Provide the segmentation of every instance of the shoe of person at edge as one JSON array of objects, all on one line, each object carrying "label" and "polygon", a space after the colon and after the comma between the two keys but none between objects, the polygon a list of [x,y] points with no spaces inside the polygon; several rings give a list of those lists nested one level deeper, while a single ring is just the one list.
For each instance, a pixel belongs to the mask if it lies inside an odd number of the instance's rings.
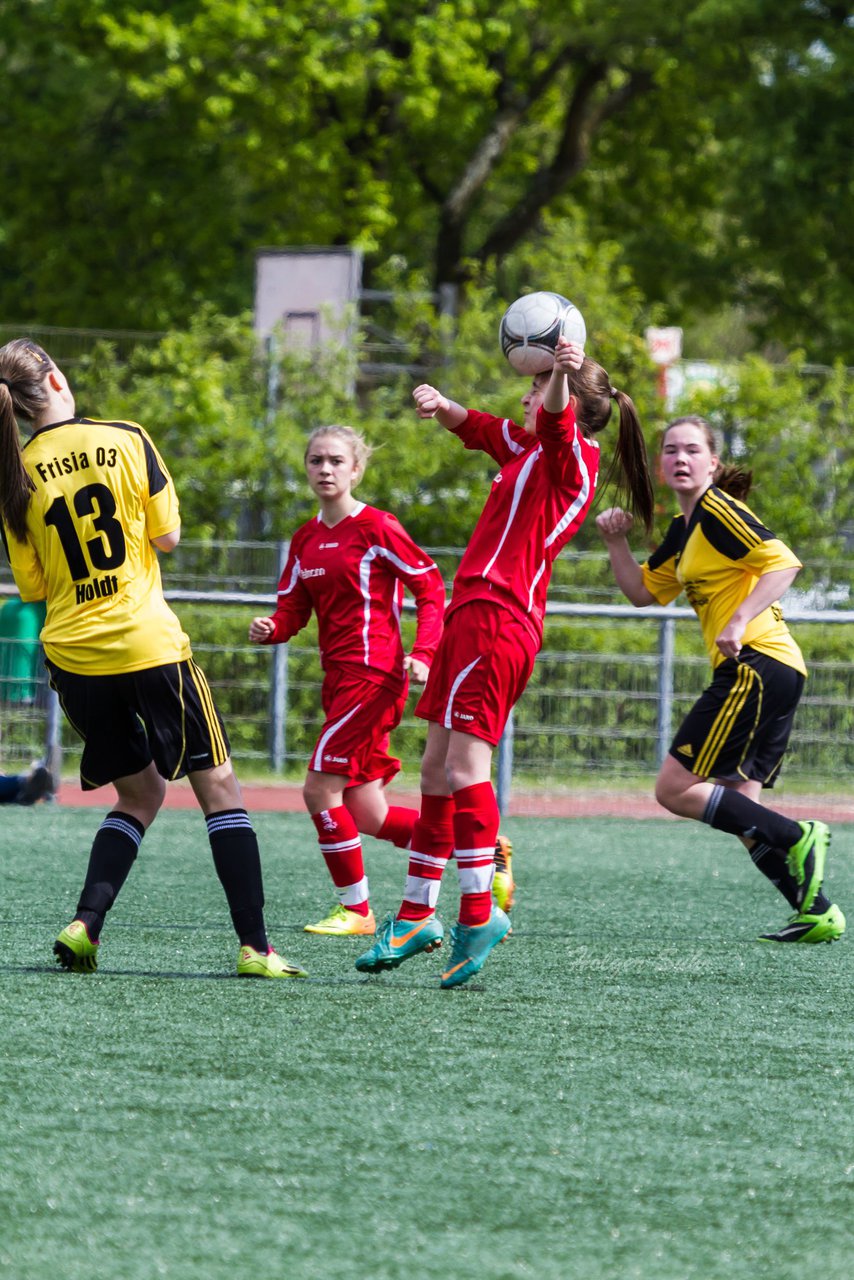
[{"label": "shoe of person at edge", "polygon": [[79,973],[91,973],[97,969],[97,963],[99,940],[91,940],[87,927],[83,921],[75,919],[61,931],[52,949],[58,964],[67,971]]},{"label": "shoe of person at edge", "polygon": [[247,945],[242,945],[238,956],[237,967],[237,976],[243,978],[308,978],[307,971],[289,962],[271,947],[265,953]]},{"label": "shoe of person at edge", "polygon": [[513,846],[509,838],[499,835],[496,840],[495,849],[495,871],[492,888],[492,894],[495,904],[506,913],[510,911],[514,905],[516,886],[512,871]]},{"label": "shoe of person at edge", "polygon": [[440,984],[441,988],[449,988],[464,984],[481,969],[493,948],[507,937],[511,930],[510,920],[499,907],[493,906],[489,920],[483,925],[475,926],[455,925],[452,930],[452,952],[448,968],[442,975]]},{"label": "shoe of person at edge", "polygon": [[798,908],[801,913],[809,911],[824,879],[825,864],[831,838],[831,833],[827,825],[819,821],[807,821],[797,823],[804,835],[787,851],[787,863],[789,871],[799,889]]},{"label": "shoe of person at edge", "polygon": [[370,910],[364,916],[337,903],[328,916],[318,922],[304,926],[304,932],[330,936],[374,936],[376,932],[375,914]]},{"label": "shoe of person at edge", "polygon": [[839,907],[832,903],[825,912],[819,914],[803,912],[796,912],[782,928],[776,932],[760,935],[759,940],[765,942],[790,943],[830,943],[842,937],[846,928],[846,920]]},{"label": "shoe of person at edge", "polygon": [[399,919],[390,913],[380,926],[374,945],[366,952],[355,960],[355,967],[361,972],[373,973],[398,967],[404,960],[422,952],[430,952],[441,946],[444,936],[444,927],[434,914],[418,921]]},{"label": "shoe of person at edge", "polygon": [[28,774],[24,776],[19,787],[15,802],[19,805],[30,806],[42,800],[52,797],[56,790],[54,779],[48,768],[40,762],[36,762],[32,766]]}]

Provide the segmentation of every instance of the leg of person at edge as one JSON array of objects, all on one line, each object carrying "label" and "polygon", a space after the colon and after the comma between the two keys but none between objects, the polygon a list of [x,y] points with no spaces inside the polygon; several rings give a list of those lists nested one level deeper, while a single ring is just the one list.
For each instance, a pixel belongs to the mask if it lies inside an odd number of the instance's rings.
[{"label": "leg of person at edge", "polygon": [[459,566],[444,631],[417,714],[430,722],[421,775],[422,803],[412,840],[408,873],[400,910],[385,920],[372,947],[355,961],[359,972],[378,973],[442,945],[445,929],[435,914],[442,872],[452,853],[457,863],[460,892],[459,919],[452,931],[452,952],[439,984],[444,988],[461,987],[480,971],[496,945],[510,934],[510,919],[492,896],[499,814],[491,779],[492,756],[511,710],[529,680],[541,645],[546,596],[554,558],[580,527],[592,504],[599,466],[598,433],[608,424],[615,400],[619,409],[619,468],[634,509],[649,526],[654,500],[639,421],[630,397],[614,388],[606,371],[584,355],[581,345],[560,339],[551,372],[538,373],[523,398],[524,424],[463,408],[426,384],[413,392],[419,418],[435,418],[468,448],[486,451],[501,467]]},{"label": "leg of person at edge", "polygon": [[40,801],[52,798],[56,790],[55,783],[50,771],[42,762],[35,762],[27,773],[18,775],[0,774],[0,804],[14,804],[30,806]]}]

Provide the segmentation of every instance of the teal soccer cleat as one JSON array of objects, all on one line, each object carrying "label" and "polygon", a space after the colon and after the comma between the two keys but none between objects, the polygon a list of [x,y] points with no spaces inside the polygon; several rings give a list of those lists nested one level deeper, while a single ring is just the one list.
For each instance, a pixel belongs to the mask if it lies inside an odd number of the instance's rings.
[{"label": "teal soccer cleat", "polygon": [[441,977],[441,988],[449,988],[463,984],[481,969],[492,949],[506,938],[511,929],[511,923],[507,915],[498,906],[493,906],[490,918],[485,924],[478,926],[465,926],[458,923],[452,930],[453,947],[449,967]]},{"label": "teal soccer cleat", "polygon": [[379,929],[374,945],[366,952],[355,960],[355,967],[361,972],[373,973],[398,967],[404,960],[421,952],[430,952],[441,946],[444,935],[444,929],[440,921],[433,915],[417,921],[398,919],[390,914],[385,919]]}]

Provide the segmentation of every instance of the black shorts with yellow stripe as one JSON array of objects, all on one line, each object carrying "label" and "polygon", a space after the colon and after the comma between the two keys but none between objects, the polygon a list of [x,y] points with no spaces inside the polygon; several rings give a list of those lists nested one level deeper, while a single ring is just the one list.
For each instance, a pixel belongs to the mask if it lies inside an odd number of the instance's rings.
[{"label": "black shorts with yellow stripe", "polygon": [[764,787],[772,787],[780,772],[804,682],[802,673],[776,659],[746,647],[737,659],[727,659],[715,669],[712,682],[690,710],[671,743],[669,754],[685,767],[701,778],[760,781]]},{"label": "black shorts with yellow stripe", "polygon": [[228,760],[230,743],[204,674],[192,659],[131,672],[107,675],[85,675],[70,673],[47,661],[51,686],[56,690],[63,712],[84,743],[80,767],[81,786],[87,791],[143,770],[153,761],[160,775],[170,781],[192,772],[210,769]]}]

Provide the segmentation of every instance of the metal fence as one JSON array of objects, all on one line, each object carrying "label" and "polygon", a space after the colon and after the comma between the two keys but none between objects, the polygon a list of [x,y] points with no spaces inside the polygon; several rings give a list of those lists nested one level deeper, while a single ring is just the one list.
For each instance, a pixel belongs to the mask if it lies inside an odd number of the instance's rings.
[{"label": "metal fence", "polygon": [[[545,643],[528,688],[518,704],[497,758],[497,782],[503,808],[513,789],[545,793],[580,787],[630,789],[651,780],[669,744],[671,732],[706,682],[708,667],[692,611],[673,607],[636,610],[622,603],[576,603],[558,597],[548,608]],[[320,724],[320,668],[311,629],[287,646],[257,647],[245,640],[250,617],[271,611],[284,545],[249,544],[230,553],[240,564],[217,564],[216,549],[187,546],[178,571],[167,580],[166,593],[192,638],[194,653],[208,676],[232,739],[233,753],[244,776],[299,777]],[[840,794],[848,792],[854,757],[854,652],[848,637],[854,637],[854,610],[789,608],[786,615],[809,653],[810,678],[800,708],[786,772],[787,786]],[[44,754],[49,745],[61,747],[65,774],[74,775],[78,759],[77,741],[57,713],[54,699],[45,685],[38,644],[31,635],[4,635],[0,626],[0,769],[10,773]],[[404,763],[403,781],[416,786],[425,726],[411,714],[415,693],[392,745]],[[450,578],[457,552],[440,548],[436,555]],[[13,591],[8,578],[0,583],[0,602]],[[412,609],[404,615],[404,628],[413,627]],[[215,567],[216,590],[209,589]]]}]

